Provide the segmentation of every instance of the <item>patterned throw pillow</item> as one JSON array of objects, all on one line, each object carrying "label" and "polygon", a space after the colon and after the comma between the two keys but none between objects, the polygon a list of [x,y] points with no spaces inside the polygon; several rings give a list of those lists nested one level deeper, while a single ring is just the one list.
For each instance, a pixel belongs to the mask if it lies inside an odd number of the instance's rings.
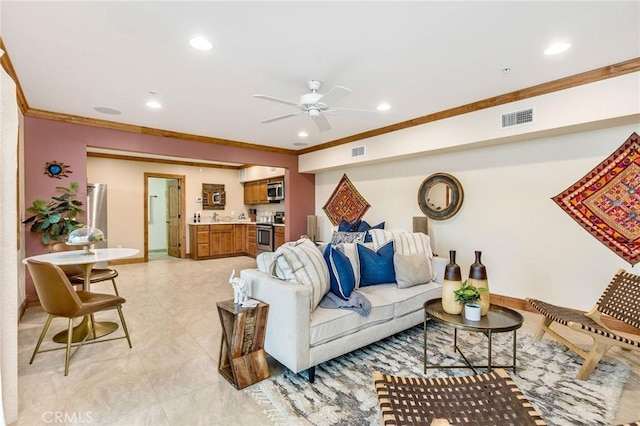
[{"label": "patterned throw pillow", "polygon": [[363,243],[365,240],[365,232],[347,232],[337,231],[332,234],[331,244],[349,243],[353,243],[358,241]]},{"label": "patterned throw pillow", "polygon": [[373,250],[360,243],[356,243],[358,253],[360,268],[360,287],[378,284],[391,283],[396,283],[393,259],[394,255],[394,242],[390,241],[385,244],[376,250]]},{"label": "patterned throw pillow", "polygon": [[329,290],[329,275],[328,268],[322,253],[312,241],[306,238],[293,242],[289,242],[284,244],[277,249],[272,260],[270,274],[287,281],[303,284],[311,289],[311,303],[310,310],[313,311],[318,305],[320,301]]},{"label": "patterned throw pillow", "polygon": [[428,235],[419,232],[413,233],[404,231],[400,232],[394,232],[386,230],[373,229],[369,231],[372,237],[373,248],[377,248],[385,244],[389,241],[395,241],[395,252],[399,254],[408,255],[421,253],[425,255],[431,265],[432,281],[436,278],[437,271],[434,265],[434,258],[430,243],[430,239]]},{"label": "patterned throw pillow", "polygon": [[354,272],[349,258],[343,253],[330,244],[326,248],[324,254],[324,258],[327,264],[329,270],[330,290],[339,297],[345,300],[348,300],[356,285]]}]

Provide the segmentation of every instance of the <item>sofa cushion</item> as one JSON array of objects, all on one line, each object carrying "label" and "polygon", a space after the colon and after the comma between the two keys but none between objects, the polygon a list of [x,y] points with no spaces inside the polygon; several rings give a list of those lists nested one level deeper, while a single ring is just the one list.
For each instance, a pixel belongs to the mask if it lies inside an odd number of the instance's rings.
[{"label": "sofa cushion", "polygon": [[327,264],[329,272],[330,287],[330,291],[344,300],[348,300],[355,287],[355,278],[352,266],[348,257],[342,252],[329,243],[324,252],[324,258]]},{"label": "sofa cushion", "polygon": [[351,310],[337,309],[328,309],[319,307],[313,311],[311,319],[310,330],[310,345],[311,347],[325,343],[341,337],[346,336],[373,325],[382,323],[393,319],[394,315],[394,302],[381,295],[374,293],[367,293],[366,296],[371,303],[371,310],[368,316],[362,316]]},{"label": "sofa cushion", "polygon": [[407,288],[419,284],[426,283],[432,281],[432,266],[430,260],[422,253],[406,255],[396,253],[394,256],[394,266],[396,277],[396,281],[399,288]]},{"label": "sofa cushion", "polygon": [[373,245],[376,250],[387,242],[393,240],[395,241],[395,252],[402,254],[426,253],[431,258],[434,256],[431,249],[429,236],[423,233],[418,232],[414,233],[406,232],[399,232],[377,229],[373,229],[368,232],[372,235]]},{"label": "sofa cushion", "polygon": [[386,284],[366,287],[359,290],[370,300],[385,300],[394,305],[394,318],[398,318],[423,309],[424,302],[431,299],[441,297],[441,285],[434,282],[430,282],[425,284],[420,284],[409,288],[399,289],[396,284]]},{"label": "sofa cushion", "polygon": [[393,261],[394,249],[394,242],[390,241],[375,250],[373,250],[362,244],[356,243],[358,253],[360,268],[360,287],[385,283],[395,283],[395,274]]},{"label": "sofa cushion", "polygon": [[312,311],[317,307],[320,301],[329,290],[329,274],[327,265],[321,252],[311,240],[305,238],[294,242],[289,242],[284,244],[277,249],[274,255],[270,270],[271,275],[287,281],[299,283],[310,288],[311,295],[310,302]]}]

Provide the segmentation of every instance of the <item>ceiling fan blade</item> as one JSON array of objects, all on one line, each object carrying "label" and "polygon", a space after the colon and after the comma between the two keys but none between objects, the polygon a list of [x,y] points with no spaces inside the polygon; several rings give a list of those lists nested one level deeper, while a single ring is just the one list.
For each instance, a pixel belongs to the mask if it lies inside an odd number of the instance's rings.
[{"label": "ceiling fan blade", "polygon": [[290,101],[283,99],[265,95],[255,94],[257,95],[253,95],[253,97],[270,101],[284,104],[296,107],[299,107],[299,103]]},{"label": "ceiling fan blade", "polygon": [[359,117],[366,118],[375,118],[379,116],[379,114],[377,111],[367,110],[348,108],[333,108],[332,110],[324,111],[326,112],[330,111],[334,111],[340,114],[345,113],[355,115]]},{"label": "ceiling fan blade", "polygon": [[321,132],[332,129],[328,121],[325,116],[321,114],[321,115],[315,117],[311,117],[313,121],[314,121],[320,132]]},{"label": "ceiling fan blade", "polygon": [[291,117],[299,115],[301,113],[290,113],[274,117],[261,121],[261,123],[268,123]]},{"label": "ceiling fan blade", "polygon": [[341,86],[336,86],[318,100],[320,102],[328,106],[330,106],[339,102],[347,96],[353,91],[345,87]]}]

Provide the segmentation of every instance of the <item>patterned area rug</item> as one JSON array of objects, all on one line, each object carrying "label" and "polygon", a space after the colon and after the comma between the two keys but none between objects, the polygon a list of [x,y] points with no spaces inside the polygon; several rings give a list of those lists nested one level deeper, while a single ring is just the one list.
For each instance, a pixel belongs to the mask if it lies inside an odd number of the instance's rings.
[{"label": "patterned area rug", "polygon": [[[261,405],[275,425],[379,425],[379,415],[372,373],[375,369],[388,374],[423,377],[423,348],[422,325],[322,364],[316,368],[315,384],[311,384],[301,375],[294,375],[288,370],[244,390]],[[581,359],[557,343],[546,338],[534,344],[530,335],[519,333],[517,339],[517,373],[508,372],[548,425],[612,425],[623,386],[629,376],[629,368],[616,360],[605,356],[588,381],[579,381],[574,378],[581,365]],[[429,324],[429,364],[459,365],[463,361],[452,350],[452,331],[438,324]],[[459,332],[458,341],[463,352],[472,363],[486,363],[486,337],[480,333]],[[496,365],[509,365],[512,348],[512,332],[494,334],[492,349]],[[429,369],[428,377],[460,376],[473,374],[471,369]]]}]

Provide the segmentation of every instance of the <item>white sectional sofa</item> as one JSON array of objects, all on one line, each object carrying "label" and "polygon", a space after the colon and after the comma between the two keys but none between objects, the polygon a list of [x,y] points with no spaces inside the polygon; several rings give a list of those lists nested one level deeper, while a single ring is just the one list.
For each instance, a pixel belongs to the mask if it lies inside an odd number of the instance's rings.
[{"label": "white sectional sofa", "polygon": [[241,270],[241,276],[248,284],[250,297],[270,304],[265,343],[266,352],[295,373],[307,370],[312,383],[317,365],[421,323],[424,319],[423,306],[425,301],[440,297],[445,265],[449,261],[431,255],[431,264],[435,266],[435,280],[401,289],[396,283],[372,285],[356,289],[370,301],[371,309],[366,317],[352,310],[324,308],[320,306],[314,306],[314,290],[311,286],[284,280],[257,269]]}]

